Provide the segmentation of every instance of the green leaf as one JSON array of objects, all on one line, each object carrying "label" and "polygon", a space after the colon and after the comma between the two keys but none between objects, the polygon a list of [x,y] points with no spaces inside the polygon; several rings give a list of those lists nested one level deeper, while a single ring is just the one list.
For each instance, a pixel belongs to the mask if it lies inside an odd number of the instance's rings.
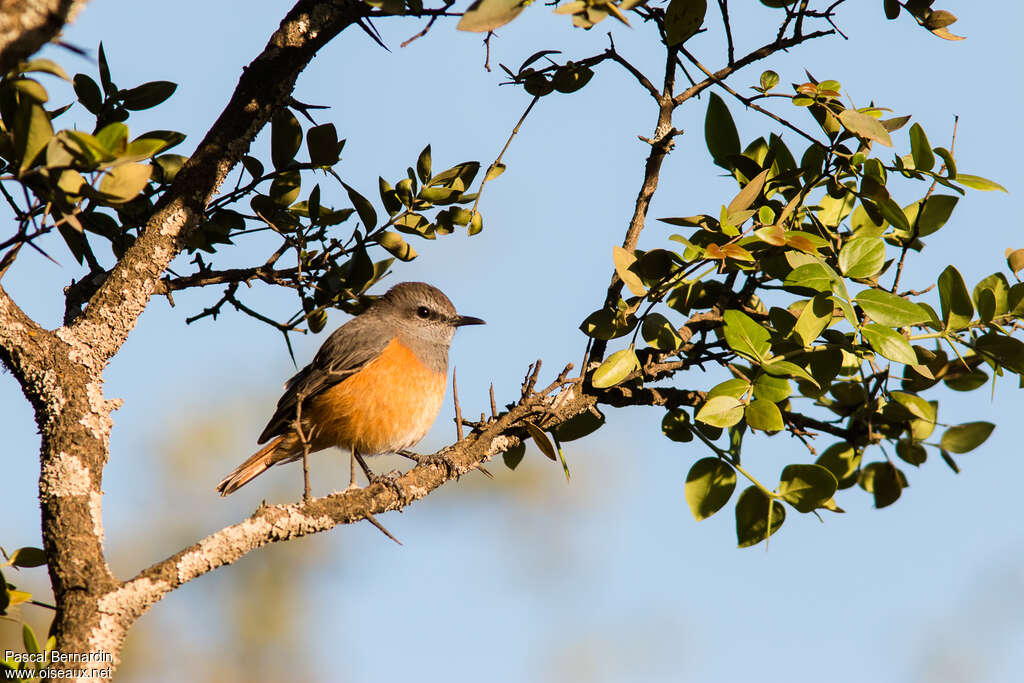
[{"label": "green leaf", "polygon": [[484,182],[490,181],[498,177],[506,171],[506,164],[502,163],[497,163],[490,166],[485,174]]},{"label": "green leaf", "polygon": [[149,164],[141,164],[133,163],[115,166],[105,173],[99,185],[99,191],[104,194],[110,203],[124,203],[132,200],[145,188],[153,172],[153,166]]},{"label": "green leaf", "polygon": [[647,290],[638,275],[629,269],[632,264],[637,260],[633,253],[618,246],[613,246],[613,261],[616,272],[632,293],[637,296],[642,296],[646,294]]},{"label": "green leaf", "polygon": [[26,652],[32,654],[39,654],[41,651],[34,632],[30,626],[27,624],[23,624],[22,633],[23,642]]},{"label": "green leaf", "polygon": [[664,21],[666,36],[665,43],[669,46],[681,44],[697,33],[703,23],[707,8],[707,0],[671,0],[665,12]]},{"label": "green leaf", "polygon": [[47,558],[45,553],[42,549],[33,547],[23,547],[14,551],[9,557],[8,564],[18,567],[28,568],[41,566],[47,564]]},{"label": "green leaf", "polygon": [[874,351],[889,360],[910,365],[916,365],[918,361],[915,352],[905,337],[887,326],[871,323],[860,329],[864,339],[870,344]]},{"label": "green leaf", "polygon": [[894,391],[890,394],[894,401],[886,406],[886,413],[897,405],[906,411],[906,415],[896,415],[900,419],[904,418],[909,421],[913,438],[919,441],[929,438],[934,430],[937,418],[937,404],[928,401],[916,394],[898,391]]},{"label": "green leaf", "polygon": [[940,445],[943,450],[958,454],[970,452],[985,442],[995,428],[994,424],[982,421],[977,421],[951,426],[945,431],[941,439]]},{"label": "green leaf", "polygon": [[927,452],[924,446],[911,439],[900,439],[896,445],[896,453],[899,458],[915,466],[919,466],[925,462],[927,458]]},{"label": "green leaf", "polygon": [[269,195],[276,205],[283,208],[289,206],[297,200],[301,190],[301,177],[299,171],[295,170],[278,172],[271,184],[269,191]]},{"label": "green leaf", "polygon": [[410,261],[417,257],[417,253],[401,236],[393,232],[385,231],[376,238],[378,243],[398,259],[402,261]]},{"label": "green leaf", "polygon": [[737,423],[743,418],[744,406],[737,398],[730,396],[715,396],[705,402],[695,416],[697,420],[716,427],[728,427]]},{"label": "green leaf", "polygon": [[271,155],[273,166],[277,169],[283,169],[291,164],[302,143],[302,129],[295,116],[286,108],[281,108],[274,112],[271,123]]},{"label": "green leaf", "polygon": [[855,237],[847,242],[840,251],[839,258],[840,271],[847,277],[854,278],[869,278],[880,272],[885,262],[886,251],[884,241],[878,237]]},{"label": "green leaf", "polygon": [[103,96],[99,87],[92,78],[84,74],[76,74],[73,80],[74,90],[79,102],[91,113],[95,115],[101,111],[103,102]]},{"label": "green leaf", "polygon": [[876,141],[888,147],[892,147],[893,143],[888,132],[879,120],[867,114],[851,109],[847,109],[839,114],[839,121],[849,132],[861,138]]},{"label": "green leaf", "polygon": [[687,443],[693,440],[693,433],[688,413],[684,409],[676,408],[667,412],[662,421],[662,430],[666,437],[677,442]]},{"label": "green leaf", "polygon": [[777,403],[786,399],[791,395],[792,388],[789,380],[784,378],[774,377],[768,374],[761,374],[754,383],[753,388],[753,394],[755,398],[762,399]]},{"label": "green leaf", "polygon": [[749,181],[730,203],[725,212],[730,215],[747,210],[757,199],[764,187],[766,180],[771,169],[765,169]]},{"label": "green leaf", "polygon": [[972,300],[961,275],[955,267],[950,265],[939,275],[938,284],[943,321],[947,330],[958,330],[968,326],[973,318],[974,310]]},{"label": "green leaf", "polygon": [[46,147],[53,135],[53,128],[48,115],[41,105],[27,98],[23,98],[18,107],[15,118],[14,133],[15,154],[20,159],[19,174],[30,168],[39,155]]},{"label": "green leaf", "polygon": [[957,182],[969,188],[984,191],[992,191],[997,190],[1007,192],[1006,188],[996,182],[979,176],[967,174],[957,173],[954,179]]},{"label": "green leaf", "polygon": [[911,151],[914,164],[916,170],[928,171],[933,168],[935,161],[935,157],[923,128],[916,122],[911,128],[909,132],[911,144]]},{"label": "green leaf", "polygon": [[820,465],[812,464],[792,464],[785,467],[781,474],[779,486],[777,490],[778,494],[802,513],[808,513],[820,507],[833,497],[838,487],[838,480],[830,470]]},{"label": "green leaf", "polygon": [[733,468],[723,461],[714,457],[708,457],[696,461],[687,474],[685,486],[685,497],[695,520],[700,521],[711,516],[727,503],[735,489],[737,477]]},{"label": "green leaf", "polygon": [[595,388],[605,388],[616,385],[641,366],[633,348],[631,347],[611,354],[595,371],[591,382]]},{"label": "green leaf", "polygon": [[652,312],[647,315],[641,328],[641,335],[652,347],[664,351],[674,351],[682,345],[682,340],[671,322],[661,314]]},{"label": "green leaf", "polygon": [[553,430],[554,437],[560,442],[568,442],[582,438],[594,432],[605,424],[605,416],[595,408],[582,412],[557,426]]},{"label": "green leaf", "polygon": [[765,70],[761,75],[759,80],[761,89],[766,92],[777,86],[779,82],[779,76],[775,71],[769,70]]},{"label": "green leaf", "polygon": [[[785,520],[785,508],[779,503],[771,499],[763,492],[755,486],[750,486],[741,493],[737,502],[735,512],[737,538],[739,547],[747,547],[755,545],[778,531]],[[769,520],[769,509],[771,516]]]},{"label": "green leaf", "polygon": [[876,508],[882,508],[892,504],[901,496],[902,488],[906,487],[906,479],[904,473],[889,462],[875,462],[863,467],[859,479],[859,484],[867,491],[873,494]]},{"label": "green leaf", "polygon": [[637,321],[636,317],[632,315],[621,317],[614,311],[606,309],[601,309],[592,313],[581,323],[580,328],[586,335],[596,339],[608,340],[624,336],[634,329]]},{"label": "green leaf", "polygon": [[542,430],[529,420],[524,420],[523,423],[531,437],[541,452],[547,457],[553,461],[557,461],[558,457],[557,452],[547,436]]},{"label": "green leaf", "polygon": [[780,360],[771,360],[763,363],[762,368],[766,373],[776,377],[793,377],[805,380],[816,386],[820,386],[817,380],[804,368],[792,362]]},{"label": "green leaf", "polygon": [[455,28],[459,30],[471,32],[486,32],[491,31],[512,21],[525,8],[525,3],[521,0],[476,0],[465,13]]},{"label": "green leaf", "polygon": [[344,183],[343,184],[348,194],[349,198],[357,212],[363,225],[364,231],[369,232],[373,230],[377,224],[377,215],[372,205],[364,196],[348,185]]},{"label": "green leaf", "polygon": [[847,488],[855,483],[854,477],[860,465],[862,455],[849,443],[844,441],[833,444],[827,448],[816,460],[816,464],[828,469],[834,476],[839,483],[839,488]]},{"label": "green leaf", "polygon": [[1009,303],[1009,295],[1010,289],[1008,281],[1002,273],[995,273],[979,281],[972,292],[972,299],[981,320],[987,322],[996,317],[1003,316],[1010,312]]},{"label": "green leaf", "polygon": [[502,456],[504,464],[511,470],[515,470],[524,457],[525,455],[525,444],[521,442],[519,444],[503,452]]},{"label": "green leaf", "polygon": [[814,290],[820,292],[831,292],[838,276],[826,265],[816,262],[801,265],[793,269],[784,281],[784,286],[788,288],[797,288]]},{"label": "green leaf", "polygon": [[427,184],[431,177],[431,172],[432,160],[431,147],[428,143],[418,156],[416,164],[416,169],[417,175],[422,183]]},{"label": "green leaf", "polygon": [[730,156],[740,154],[741,146],[739,135],[731,115],[723,100],[713,91],[709,96],[708,106],[705,121],[705,135],[706,143],[715,163],[724,168],[731,170],[732,164],[727,160]]},{"label": "green leaf", "polygon": [[178,85],[168,81],[154,81],[126,90],[121,90],[118,96],[124,108],[133,111],[149,109],[157,106],[172,96]]},{"label": "green leaf", "polygon": [[784,424],[781,412],[774,402],[764,399],[756,399],[746,406],[744,410],[744,416],[749,427],[765,431],[775,432],[784,429]]},{"label": "green leaf", "polygon": [[925,309],[917,304],[894,294],[878,289],[866,289],[855,296],[855,301],[871,319],[883,325],[891,327],[899,327],[926,323],[932,318]]},{"label": "green leaf", "polygon": [[958,201],[958,197],[947,195],[936,194],[929,197],[922,202],[917,202],[907,207],[904,211],[911,226],[916,226],[917,236],[922,237],[932,234],[942,228],[948,220]]},{"label": "green leaf", "polygon": [[1001,365],[1020,375],[1024,375],[1024,343],[1015,338],[992,332],[979,337],[975,342],[976,349],[993,358]]},{"label": "green leaf", "polygon": [[333,166],[338,161],[340,152],[336,128],[332,122],[307,129],[306,142],[311,163],[316,166],[323,167]]},{"label": "green leaf", "polygon": [[727,344],[734,351],[759,361],[763,360],[770,349],[770,334],[768,330],[741,311],[730,309],[723,314],[724,325],[723,332]]},{"label": "green leaf", "polygon": [[791,331],[798,336],[804,346],[809,346],[831,322],[834,308],[832,298],[826,294],[820,294],[805,303]]}]

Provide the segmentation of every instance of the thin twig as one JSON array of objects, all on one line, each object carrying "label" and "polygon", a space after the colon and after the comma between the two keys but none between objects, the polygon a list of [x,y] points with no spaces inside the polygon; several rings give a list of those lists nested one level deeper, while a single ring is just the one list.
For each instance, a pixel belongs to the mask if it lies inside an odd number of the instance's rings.
[{"label": "thin twig", "polygon": [[463,440],[462,418],[461,409],[458,397],[456,374],[456,369],[453,365],[452,383],[453,391],[453,398],[455,414],[455,421],[457,432],[457,442]]},{"label": "thin twig", "polygon": [[484,187],[489,180],[490,171],[499,166],[504,155],[511,143],[534,106],[539,100],[541,96],[538,95],[533,98],[518,121],[496,159],[488,168],[482,181],[472,208],[472,214],[476,213],[482,194]]},{"label": "thin twig", "polygon": [[377,521],[373,515],[368,512],[364,512],[364,518],[368,521],[384,534],[386,536],[400,546],[404,545],[382,525]]}]

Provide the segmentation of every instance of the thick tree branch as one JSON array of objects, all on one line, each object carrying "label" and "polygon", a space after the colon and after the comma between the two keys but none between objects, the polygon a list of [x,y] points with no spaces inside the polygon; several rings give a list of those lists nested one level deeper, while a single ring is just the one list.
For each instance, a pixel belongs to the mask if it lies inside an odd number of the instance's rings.
[{"label": "thick tree branch", "polygon": [[368,11],[368,6],[354,0],[300,0],[287,15],[262,52],[244,71],[228,104],[161,200],[140,236],[106,278],[72,328],[77,338],[103,362],[109,360],[122,344],[154,292],[159,290],[158,281],[170,262],[182,250],[186,233],[198,223],[208,202],[275,110],[288,102],[298,76],[320,48],[345,28],[359,21]]},{"label": "thick tree branch", "polygon": [[0,6],[0,73],[5,73],[36,52],[45,44],[55,38],[67,23],[73,21],[77,14],[86,4],[88,0],[5,0]]}]

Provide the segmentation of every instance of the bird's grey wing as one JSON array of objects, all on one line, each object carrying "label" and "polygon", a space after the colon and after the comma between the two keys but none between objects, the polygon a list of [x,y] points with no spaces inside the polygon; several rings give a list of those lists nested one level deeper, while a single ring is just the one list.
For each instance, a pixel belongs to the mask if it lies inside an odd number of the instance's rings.
[{"label": "bird's grey wing", "polygon": [[333,332],[319,349],[312,362],[287,381],[285,391],[279,400],[275,412],[257,441],[261,444],[273,437],[287,432],[294,420],[299,399],[306,401],[348,378],[378,356],[391,340],[379,334],[367,334],[367,323],[373,322],[364,318],[354,318]]}]

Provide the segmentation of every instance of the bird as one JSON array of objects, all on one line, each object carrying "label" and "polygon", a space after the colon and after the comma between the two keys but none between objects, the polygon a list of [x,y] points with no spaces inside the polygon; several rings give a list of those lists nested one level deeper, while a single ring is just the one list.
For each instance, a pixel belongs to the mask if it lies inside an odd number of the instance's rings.
[{"label": "bird", "polygon": [[399,282],[363,312],[343,324],[328,337],[310,363],[286,382],[285,390],[257,443],[265,445],[225,477],[215,488],[223,496],[231,494],[272,466],[302,459],[306,454],[336,446],[350,453],[350,488],[356,487],[355,465],[357,461],[371,483],[376,477],[365,463],[364,456],[404,451],[422,439],[437,417],[445,392],[449,346],[457,327],[485,324],[481,318],[459,315],[449,298],[437,288],[422,282]]}]

